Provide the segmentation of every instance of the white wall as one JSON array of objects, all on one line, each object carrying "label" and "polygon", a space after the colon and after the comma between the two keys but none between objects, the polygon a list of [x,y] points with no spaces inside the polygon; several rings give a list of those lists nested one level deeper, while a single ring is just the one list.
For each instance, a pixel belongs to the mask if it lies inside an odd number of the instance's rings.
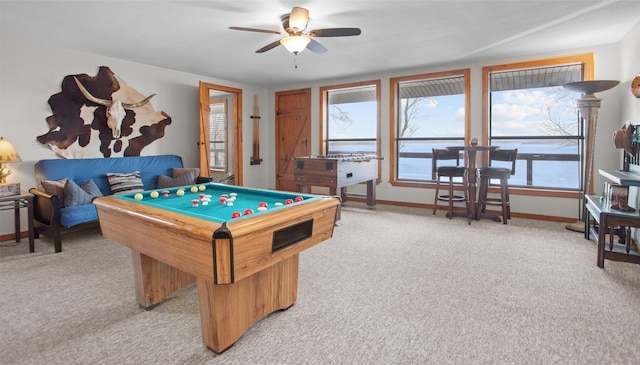
[{"label": "white wall", "polygon": [[[388,125],[390,116],[389,103],[390,98],[389,83],[390,78],[409,75],[471,68],[471,135],[479,138],[482,134],[482,67],[494,65],[585,53],[594,53],[596,61],[595,79],[620,80],[629,79],[621,71],[620,61],[621,53],[621,43],[617,43],[584,49],[575,49],[560,53],[541,55],[540,54],[470,63],[459,61],[450,64],[389,73],[362,75],[347,78],[327,80],[310,84],[296,84],[279,86],[269,90],[269,106],[274,105],[274,93],[278,91],[312,87],[312,154],[319,153],[319,88],[324,86],[380,79],[382,84],[381,97],[381,121],[382,157],[390,156],[390,137]],[[596,169],[601,168],[617,168],[620,164],[621,154],[613,146],[612,137],[615,130],[620,128],[625,120],[623,103],[627,93],[628,83],[605,92],[600,93],[595,96],[602,98],[602,105],[599,111],[595,150],[596,154],[594,164]],[[511,211],[532,214],[572,218],[578,218],[579,204],[578,199],[544,198],[511,194]],[[381,163],[382,170],[381,181],[376,190],[378,199],[413,203],[432,204],[434,190],[429,189],[392,186],[389,182],[390,173],[390,161],[387,157]],[[366,191],[363,186],[352,186],[347,190],[361,193]],[[595,176],[594,186],[601,186],[604,181],[600,176]],[[270,187],[274,186],[273,168],[270,172]],[[627,37],[635,38],[637,43],[637,35]],[[576,99],[581,96],[576,93]]]},{"label": "white wall", "polygon": [[[165,136],[144,148],[141,155],[172,154],[181,155],[186,166],[199,166],[197,145],[199,118],[199,81],[217,84],[242,89],[244,98],[243,109],[243,136],[244,183],[249,187],[267,187],[267,165],[250,166],[252,126],[250,117],[253,109],[253,95],[259,95],[260,110],[267,110],[267,98],[266,89],[238,83],[95,55],[5,37],[0,39],[0,135],[15,145],[24,162],[12,164],[13,174],[8,177],[8,182],[21,182],[23,191],[35,186],[34,165],[39,159],[59,158],[56,154],[36,140],[37,136],[44,134],[49,131],[45,119],[52,112],[47,102],[50,96],[59,92],[62,80],[66,75],[84,73],[94,76],[100,66],[107,66],[130,85],[143,94],[157,94],[151,101],[155,110],[163,110],[172,117],[172,123],[165,129]],[[13,211],[1,211],[0,216],[0,234],[13,234]],[[261,134],[267,134],[268,117],[262,117]],[[22,209],[22,229],[26,230],[26,210]],[[263,151],[271,147],[264,143]]]},{"label": "white wall", "polygon": [[622,91],[622,117],[634,123],[640,123],[640,98],[636,98],[631,94],[630,89],[631,82],[635,77],[640,76],[640,23],[638,23],[627,35],[620,44],[620,55],[621,83],[619,87]]},{"label": "white wall", "polygon": [[[457,62],[441,66],[371,75],[361,75],[342,79],[275,87],[269,90],[253,86],[96,55],[73,51],[6,37],[0,37],[0,135],[14,142],[24,162],[13,165],[14,173],[8,178],[8,182],[21,182],[24,190],[35,185],[33,168],[36,161],[47,158],[58,158],[53,152],[36,141],[36,137],[49,131],[44,119],[52,113],[47,102],[50,96],[59,92],[63,77],[70,74],[85,73],[94,76],[100,66],[107,66],[143,94],[157,93],[152,102],[155,109],[167,112],[172,118],[172,124],[166,128],[166,136],[145,148],[141,154],[147,155],[171,153],[181,155],[186,166],[198,166],[197,146],[199,110],[198,83],[203,81],[242,89],[244,94],[243,107],[243,162],[244,184],[251,187],[275,188],[275,164],[274,91],[312,87],[312,153],[319,152],[319,86],[378,79],[382,79],[382,155],[389,156],[389,130],[385,127],[389,121],[389,81],[391,77],[464,68],[472,69],[472,92],[471,107],[472,135],[481,135],[481,70],[483,66],[580,53],[593,52],[596,57],[595,79],[621,79],[621,84],[615,88],[597,95],[603,99],[598,119],[595,168],[616,168],[620,166],[621,152],[613,148],[612,135],[627,120],[640,124],[640,100],[633,98],[629,90],[631,79],[640,73],[638,62],[640,58],[640,25],[638,23],[620,43],[544,55],[530,55],[473,63]],[[543,199],[525,196],[512,196],[512,208],[516,212],[576,218],[578,214],[578,202],[574,199]],[[377,188],[378,199],[405,202],[432,203],[433,190],[395,187],[389,184],[389,159],[381,161],[383,182]],[[248,161],[251,155],[253,95],[259,96],[261,114],[260,127],[262,164],[251,166]],[[12,212],[4,211],[0,213],[0,234],[13,233]],[[595,186],[601,185],[604,180],[596,175]],[[363,192],[363,186],[353,186],[350,190]],[[23,230],[26,230],[26,215],[23,211]]]}]

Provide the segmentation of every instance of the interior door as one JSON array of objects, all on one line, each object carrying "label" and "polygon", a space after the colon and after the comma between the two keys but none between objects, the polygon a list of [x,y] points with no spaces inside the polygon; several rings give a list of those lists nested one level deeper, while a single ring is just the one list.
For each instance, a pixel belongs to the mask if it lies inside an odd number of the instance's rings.
[{"label": "interior door", "polygon": [[293,157],[305,156],[310,155],[311,147],[310,139],[311,137],[311,89],[300,89],[289,91],[277,92],[275,96],[276,109],[275,123],[276,121],[276,190],[297,191],[294,176],[294,165],[292,161]]}]

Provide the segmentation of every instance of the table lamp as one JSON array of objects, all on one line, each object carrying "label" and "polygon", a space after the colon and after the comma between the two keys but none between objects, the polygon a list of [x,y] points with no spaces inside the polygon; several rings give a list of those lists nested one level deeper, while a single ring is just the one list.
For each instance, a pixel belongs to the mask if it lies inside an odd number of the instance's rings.
[{"label": "table lamp", "polygon": [[22,160],[11,142],[0,136],[0,197],[20,194],[20,183],[10,184],[6,183],[6,177],[12,173],[8,163],[19,162]]}]

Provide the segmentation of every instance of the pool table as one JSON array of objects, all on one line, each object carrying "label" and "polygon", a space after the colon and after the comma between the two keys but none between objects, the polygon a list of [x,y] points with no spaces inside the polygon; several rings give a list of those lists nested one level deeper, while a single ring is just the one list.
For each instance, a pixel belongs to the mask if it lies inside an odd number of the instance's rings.
[{"label": "pool table", "polygon": [[[289,308],[297,300],[298,265],[300,252],[332,237],[336,215],[340,203],[338,198],[297,193],[255,189],[221,184],[209,184],[181,187],[170,189],[101,197],[94,199],[102,232],[105,237],[131,248],[137,300],[142,307],[149,309],[161,302],[175,291],[196,282],[198,294],[203,343],[216,353],[221,353],[235,343],[252,325],[272,312]],[[222,202],[222,194],[228,194]]]}]

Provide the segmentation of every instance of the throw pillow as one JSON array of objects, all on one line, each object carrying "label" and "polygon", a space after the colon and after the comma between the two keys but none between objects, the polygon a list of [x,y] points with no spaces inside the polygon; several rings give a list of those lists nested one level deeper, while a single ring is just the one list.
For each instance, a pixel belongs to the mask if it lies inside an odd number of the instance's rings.
[{"label": "throw pillow", "polygon": [[141,179],[141,175],[139,171],[134,171],[129,173],[107,173],[107,177],[110,185],[111,190],[114,195],[127,193],[140,192],[144,190],[144,187]]},{"label": "throw pillow", "polygon": [[59,201],[64,207],[64,188],[66,183],[68,179],[67,178],[59,180],[41,180],[41,184],[45,192],[50,195],[54,195],[58,196]]},{"label": "throw pillow", "polygon": [[160,189],[165,188],[169,188],[179,186],[191,185],[195,184],[196,174],[195,170],[178,175],[177,177],[172,178],[162,175],[158,175],[158,188]]},{"label": "throw pillow", "polygon": [[83,186],[80,186],[72,180],[67,180],[64,189],[64,205],[67,207],[71,207],[79,205],[83,205],[91,203],[92,199],[103,195],[97,186],[92,180],[88,180]]},{"label": "throw pillow", "polygon": [[200,174],[200,169],[198,168],[173,168],[172,173],[173,177],[175,178],[183,174],[187,173],[194,172],[194,179],[193,183],[195,183],[195,181]]}]

